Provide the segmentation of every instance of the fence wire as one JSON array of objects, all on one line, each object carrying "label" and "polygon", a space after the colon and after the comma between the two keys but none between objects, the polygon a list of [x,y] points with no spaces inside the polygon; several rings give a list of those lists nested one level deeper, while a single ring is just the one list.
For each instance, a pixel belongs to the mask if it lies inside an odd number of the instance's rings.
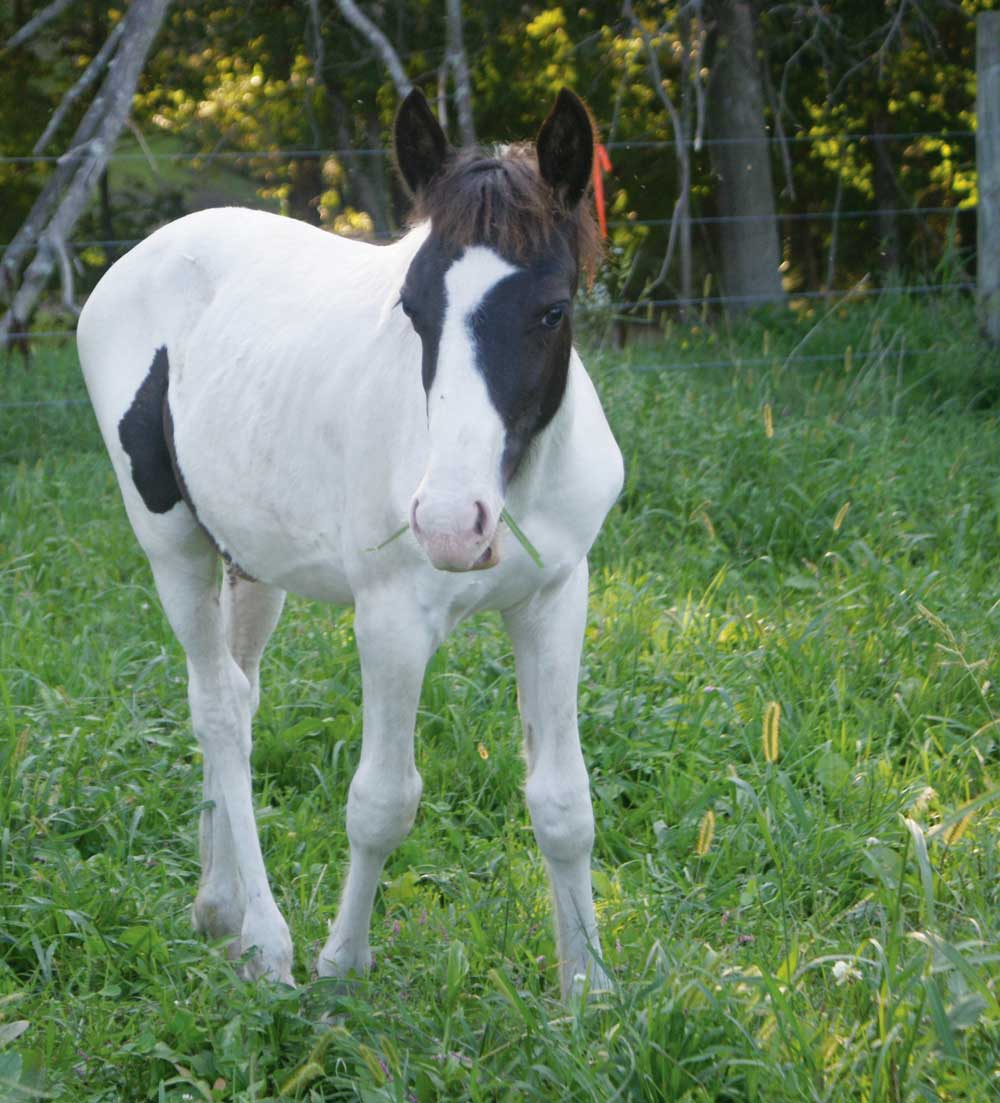
[{"label": "fence wire", "polygon": [[[976,285],[967,281],[880,287],[857,285],[850,288],[790,291],[779,301],[772,295],[709,295],[614,301],[596,304],[598,310],[616,312],[677,308],[694,311],[707,307],[750,306],[780,301],[825,301],[839,298],[845,301],[878,296],[928,295],[972,291]],[[870,209],[784,211],[771,214],[688,215],[678,219],[693,226],[764,223],[780,224],[857,222],[885,218],[957,217],[960,212],[975,213],[974,205],[960,206],[877,207]],[[319,149],[291,150],[217,150],[209,152],[117,152],[108,157],[109,162],[145,162],[155,169],[155,162],[200,164],[211,162],[242,164],[255,161],[286,162],[352,155],[383,158],[391,155],[385,148]],[[757,144],[762,140],[772,146],[873,142],[951,141],[976,139],[975,129],[883,133],[854,132],[747,138],[705,138],[698,141],[697,148]],[[677,371],[701,368],[716,369],[735,365],[760,366],[782,360],[778,355],[769,358],[680,361],[635,369],[645,371]],[[52,164],[87,157],[86,145],[59,155],[0,155],[0,165]],[[607,142],[610,151],[673,149],[679,145],[675,140],[650,135]],[[86,398],[53,398],[0,403],[0,410],[87,407]],[[74,250],[93,248],[128,250],[144,239],[107,237],[66,242]],[[66,340],[75,336],[73,328],[13,331],[7,335],[10,340]],[[615,219],[608,221],[609,229],[671,227],[673,218]],[[843,353],[792,355],[785,363],[818,363],[843,359]],[[905,356],[928,356],[939,349],[905,349]],[[399,235],[390,232],[365,235],[366,239],[386,240]],[[882,353],[853,354],[855,362],[886,354]],[[0,256],[12,244],[0,242]],[[680,144],[696,149],[693,139]],[[632,313],[631,320],[640,322],[643,316]]]},{"label": "fence wire", "polygon": [[[759,137],[693,138],[678,143],[676,139],[651,136],[611,140],[605,146],[610,151],[676,148],[679,144],[696,151],[703,148],[765,144],[781,146],[805,144],[910,141],[926,138],[934,140],[974,139],[978,133],[973,129],[958,130],[891,132],[857,132]],[[365,156],[386,158],[392,155],[386,148],[318,148],[283,150],[218,150],[202,152],[158,152],[150,150],[113,153],[107,161],[154,161],[181,162],[318,159],[328,157]],[[87,157],[89,150],[86,142],[79,147],[60,154],[41,155],[31,154],[0,155],[0,164],[38,164],[67,162]]]},{"label": "fence wire", "polygon": [[[922,207],[858,209],[843,211],[827,210],[796,212],[780,212],[772,214],[691,216],[679,216],[679,220],[694,225],[828,221],[853,221],[886,217],[940,215],[954,216],[963,212],[973,213],[976,206],[961,207],[953,206],[926,206]],[[71,240],[65,244],[77,249],[94,248],[131,248],[145,238],[111,238],[100,239]],[[611,228],[658,227],[672,225],[672,218],[651,219],[610,219],[607,224]],[[392,232],[373,232],[359,240],[373,239],[388,240],[400,236]],[[0,253],[11,247],[12,242],[1,242]]]},{"label": "fence wire", "polygon": [[[693,370],[762,367],[781,363],[785,366],[800,364],[815,364],[844,362],[849,358],[852,363],[862,363],[874,360],[903,357],[923,357],[942,354],[942,349],[928,347],[911,349],[906,347],[887,348],[878,351],[868,352],[847,351],[836,353],[810,354],[793,353],[785,355],[777,353],[770,356],[752,357],[736,356],[724,359],[681,361],[630,366],[628,370],[641,374],[674,373]],[[79,408],[91,406],[88,398],[52,398],[38,400],[0,401],[0,411],[57,408]]]},{"label": "fence wire", "polygon": [[[845,301],[876,296],[925,295],[951,291],[973,291],[976,285],[969,281],[951,281],[936,284],[871,287],[859,285],[849,288],[809,291],[788,291],[780,299],[771,294],[732,296],[723,295],[713,296],[682,297],[603,302],[596,303],[595,308],[604,311],[620,311],[662,307],[696,308],[708,305],[746,305],[777,303],[799,300],[820,301],[839,298]],[[8,335],[9,339],[66,339],[75,336],[73,329],[11,331]],[[631,320],[642,320],[640,315]]]}]

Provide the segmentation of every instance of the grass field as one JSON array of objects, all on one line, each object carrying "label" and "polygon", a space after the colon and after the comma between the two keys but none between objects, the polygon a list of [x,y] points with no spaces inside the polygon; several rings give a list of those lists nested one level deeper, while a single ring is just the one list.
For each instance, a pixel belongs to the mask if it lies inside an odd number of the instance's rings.
[{"label": "grass field", "polygon": [[[977,342],[969,304],[874,302],[811,319],[759,318],[730,331],[675,326],[661,348],[593,357],[593,372],[628,461],[628,484],[592,555],[592,597],[580,699],[597,822],[594,886],[615,992],[582,1006],[559,1003],[545,876],[524,809],[511,649],[494,616],[465,624],[429,667],[417,733],[425,796],[414,832],[387,865],[372,932],[377,968],[350,996],[317,982],[295,990],[237,982],[220,948],[195,938],[188,915],[195,884],[199,759],[188,722],[181,655],[163,620],[87,407],[0,408],[0,1101],[310,1100],[799,1101],[985,1101],[1000,1098],[1000,669],[1000,363]],[[292,600],[267,654],[254,757],[260,828],[273,882],[297,943],[296,976],[306,983],[345,869],[344,798],[359,748],[360,708],[350,613]],[[0,365],[0,401],[83,395],[70,352]],[[700,358],[730,366],[665,372],[649,369]],[[792,350],[834,359],[788,363]]]}]

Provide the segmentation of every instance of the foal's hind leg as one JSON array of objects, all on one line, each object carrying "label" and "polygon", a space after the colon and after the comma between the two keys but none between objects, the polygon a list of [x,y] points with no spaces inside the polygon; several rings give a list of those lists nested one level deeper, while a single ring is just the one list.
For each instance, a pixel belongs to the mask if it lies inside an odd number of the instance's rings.
[{"label": "foal's hind leg", "polygon": [[243,671],[251,686],[251,712],[255,715],[260,696],[259,677],[260,660],[267,643],[279,620],[286,596],[285,590],[244,577],[234,568],[227,566],[220,597],[227,641],[231,654]]},{"label": "foal's hind leg", "polygon": [[[201,815],[200,836],[202,879],[192,911],[196,929],[214,939],[233,937],[229,954],[237,957],[241,951],[240,935],[246,908],[246,898],[240,876],[219,773],[206,755],[204,766],[204,808]],[[259,665],[264,648],[280,616],[285,595],[282,590],[241,577],[232,569],[227,569],[220,596],[222,619],[229,651],[247,678],[250,688],[250,712],[252,717],[259,701]]]},{"label": "foal's hind leg", "polygon": [[221,936],[233,933],[232,927],[239,915],[239,952],[257,949],[247,966],[250,975],[265,975],[291,983],[292,947],[288,929],[271,895],[256,829],[252,801],[250,767],[252,690],[246,675],[230,654],[216,584],[216,557],[208,546],[180,554],[147,549],[164,609],[188,659],[189,696],[194,732],[204,752],[207,795],[214,805],[202,841],[208,843],[211,877],[218,877],[234,888],[238,883],[242,891],[235,908],[208,918],[217,920]]},{"label": "foal's hind leg", "polygon": [[587,565],[585,560],[561,587],[536,593],[529,601],[504,615],[514,647],[527,762],[526,796],[537,842],[546,860],[554,897],[562,994],[566,996],[589,976],[591,991],[610,987],[601,962],[601,951],[592,898],[590,862],[594,833],[594,822],[586,767],[581,752],[577,720],[578,673],[587,608]]}]

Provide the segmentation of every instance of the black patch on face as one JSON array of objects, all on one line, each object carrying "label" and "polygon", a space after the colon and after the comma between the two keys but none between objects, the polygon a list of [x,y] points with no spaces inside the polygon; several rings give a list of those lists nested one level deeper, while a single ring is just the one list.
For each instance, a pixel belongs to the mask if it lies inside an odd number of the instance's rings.
[{"label": "black patch on face", "polygon": [[[490,398],[506,428],[506,437],[501,474],[506,485],[513,477],[530,442],[549,423],[559,407],[565,391],[572,342],[570,305],[571,291],[564,277],[550,267],[513,273],[493,287],[473,315],[470,323],[477,349],[477,365],[484,378]],[[551,324],[561,308],[562,315],[557,324]]]},{"label": "black patch on face", "polygon": [[577,272],[571,249],[560,234],[553,243],[548,255],[496,283],[469,320],[477,351],[477,366],[483,375],[492,402],[506,427],[506,438],[501,474],[505,485],[511,481],[532,439],[549,424],[562,402],[566,386],[572,342],[571,308],[576,286]]},{"label": "black patch on face", "polygon": [[[572,344],[571,305],[578,278],[573,250],[563,233],[557,233],[545,253],[530,265],[497,282],[467,321],[476,346],[476,363],[485,380],[489,396],[507,431],[502,464],[502,478],[505,485],[512,479],[532,439],[552,420],[564,396]],[[401,294],[401,304],[422,341],[422,376],[425,393],[429,393],[435,376],[446,304],[445,275],[464,250],[451,251],[431,235],[412,260]],[[556,325],[551,324],[555,307],[563,312]]]},{"label": "black patch on face", "polygon": [[119,422],[118,435],[123,448],[130,457],[133,481],[147,509],[155,513],[166,513],[182,500],[182,493],[178,484],[164,432],[163,413],[168,386],[169,364],[166,346],[156,352],[148,373],[136,393],[128,410]]},{"label": "black patch on face", "polygon": [[444,277],[455,256],[446,252],[432,235],[417,252],[408,270],[400,296],[400,303],[422,341],[422,379],[425,393],[429,393],[435,375],[444,317],[445,303]]}]

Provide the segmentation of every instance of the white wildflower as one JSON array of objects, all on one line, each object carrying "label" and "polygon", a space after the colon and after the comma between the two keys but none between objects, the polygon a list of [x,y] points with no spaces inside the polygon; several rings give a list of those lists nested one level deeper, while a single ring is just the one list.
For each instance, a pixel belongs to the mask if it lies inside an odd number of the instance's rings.
[{"label": "white wildflower", "polygon": [[838,985],[843,985],[852,981],[861,979],[863,974],[850,962],[846,960],[840,960],[835,962],[832,968],[832,972],[834,979]]}]

